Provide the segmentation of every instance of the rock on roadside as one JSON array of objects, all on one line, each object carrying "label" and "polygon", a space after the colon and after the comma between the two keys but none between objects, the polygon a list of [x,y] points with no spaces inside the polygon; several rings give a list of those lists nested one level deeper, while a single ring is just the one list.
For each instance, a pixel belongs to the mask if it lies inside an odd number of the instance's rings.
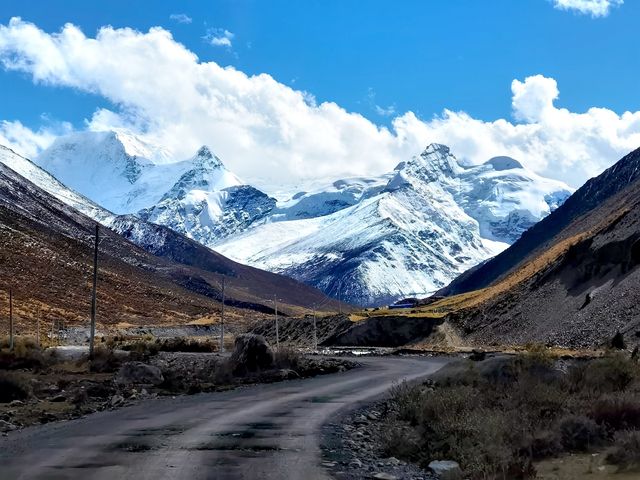
[{"label": "rock on roadside", "polygon": [[439,479],[444,480],[462,480],[463,477],[461,469],[458,463],[454,461],[440,460],[429,462],[429,467]]},{"label": "rock on roadside", "polygon": [[115,382],[120,385],[130,385],[134,384],[145,385],[150,385],[157,386],[163,383],[164,379],[161,370],[157,367],[140,362],[128,362],[122,365],[116,376]]},{"label": "rock on roadside", "polygon": [[234,350],[231,357],[231,360],[235,366],[236,373],[255,372],[268,369],[272,367],[274,362],[274,353],[264,337],[254,334],[246,334],[236,336]]}]

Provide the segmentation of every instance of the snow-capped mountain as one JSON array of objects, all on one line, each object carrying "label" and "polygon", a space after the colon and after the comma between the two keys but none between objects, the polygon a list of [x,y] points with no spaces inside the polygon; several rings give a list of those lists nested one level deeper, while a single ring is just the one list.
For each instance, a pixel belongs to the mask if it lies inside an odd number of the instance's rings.
[{"label": "snow-capped mountain", "polygon": [[85,197],[68,188],[51,175],[27,159],[19,155],[12,150],[4,146],[0,145],[0,162],[59,200],[72,207],[91,218],[103,224],[109,224],[113,218],[113,214]]},{"label": "snow-capped mountain", "polygon": [[149,144],[130,134],[119,132],[83,132],[60,137],[37,157],[36,163],[72,188],[117,215],[136,214],[144,220],[166,226],[186,235],[208,246],[231,234],[244,230],[254,222],[263,218],[275,205],[275,201],[253,187],[246,185],[224,166],[221,160],[212,153],[209,147],[203,145],[191,159],[171,162],[166,150]]},{"label": "snow-capped mountain", "polygon": [[315,192],[298,194],[275,210],[269,221],[255,225],[247,231],[215,245],[215,249],[228,256],[267,269],[287,274],[317,286],[327,292],[360,304],[384,303],[409,295],[424,295],[444,286],[460,273],[503,250],[525,230],[556,207],[571,191],[567,185],[540,177],[526,170],[514,160],[503,157],[492,159],[480,166],[466,167],[460,164],[445,145],[430,145],[422,154],[400,164],[392,174],[375,179],[354,179],[335,182],[329,188]]},{"label": "snow-capped mountain", "polygon": [[[385,303],[407,295],[425,295],[442,287],[463,271],[498,253],[519,238],[522,232],[551,212],[570,195],[571,189],[562,183],[538,176],[509,157],[496,157],[481,165],[469,166],[459,162],[444,145],[432,144],[423,153],[398,165],[394,171],[379,177],[363,177],[338,180],[327,186],[297,193],[280,202],[234,176],[207,147],[202,147],[192,159],[170,162],[162,148],[150,146],[130,135],[109,132],[77,134],[59,139],[38,157],[37,162],[46,169],[51,169],[61,181],[115,213],[136,215],[142,219],[169,227],[237,261],[294,277],[350,302],[365,304]],[[111,225],[143,237],[147,228],[131,227],[132,217],[122,217]]]},{"label": "snow-capped mountain", "polygon": [[158,203],[140,212],[140,216],[148,221],[164,225],[197,240],[206,245],[211,245],[231,234],[245,230],[254,222],[264,218],[275,206],[275,200],[251,186],[245,185],[234,175],[226,169],[220,160],[206,147],[202,147],[192,159],[186,162],[192,165],[163,196]]}]

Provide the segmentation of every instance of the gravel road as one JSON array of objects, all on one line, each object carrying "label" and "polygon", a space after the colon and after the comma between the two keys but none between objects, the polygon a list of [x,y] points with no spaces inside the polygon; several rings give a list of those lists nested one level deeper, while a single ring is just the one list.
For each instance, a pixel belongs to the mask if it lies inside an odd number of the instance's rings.
[{"label": "gravel road", "polygon": [[381,395],[395,382],[405,379],[409,380],[430,374],[445,364],[449,359],[418,357],[379,357],[358,359],[364,366],[346,372],[266,385],[258,385],[226,392],[152,400],[119,410],[97,413],[82,419],[30,428],[0,439],[1,479],[153,479],[300,479],[309,480],[330,478],[328,471],[321,466],[320,438],[322,425],[332,419],[341,411],[356,407]]}]

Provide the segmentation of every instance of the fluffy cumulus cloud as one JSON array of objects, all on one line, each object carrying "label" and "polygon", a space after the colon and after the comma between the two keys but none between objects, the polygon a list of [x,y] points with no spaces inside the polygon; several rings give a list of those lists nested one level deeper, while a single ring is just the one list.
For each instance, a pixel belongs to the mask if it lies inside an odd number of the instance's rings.
[{"label": "fluffy cumulus cloud", "polygon": [[611,8],[622,5],[625,0],[552,0],[556,8],[563,10],[571,10],[583,14],[591,15],[593,17],[606,17],[610,12]]},{"label": "fluffy cumulus cloud", "polygon": [[[539,173],[562,179],[575,186],[610,165],[628,151],[640,145],[640,112],[619,114],[603,108],[593,108],[580,114],[555,106],[559,93],[555,80],[538,75],[511,83],[514,121],[503,119],[488,121],[476,119],[463,112],[445,111],[434,118],[421,119],[411,112],[394,117],[390,128],[380,127],[359,114],[349,112],[332,102],[318,103],[310,94],[290,88],[266,74],[249,76],[231,67],[223,67],[213,62],[200,62],[196,55],[174,40],[168,31],[156,27],[144,33],[129,29],[101,28],[95,38],[88,37],[75,26],[68,23],[60,32],[50,34],[29,23],[16,18],[0,28],[0,61],[6,69],[27,72],[35,83],[70,87],[100,95],[112,102],[111,109],[98,109],[87,121],[87,128],[93,130],[116,128],[130,130],[166,147],[178,158],[187,158],[202,144],[209,144],[236,173],[248,180],[292,182],[305,178],[328,178],[343,175],[377,174],[390,170],[399,162],[417,153],[432,141],[448,144],[457,156],[471,163],[478,163],[497,155],[511,155]],[[46,142],[30,143],[31,152]]]}]

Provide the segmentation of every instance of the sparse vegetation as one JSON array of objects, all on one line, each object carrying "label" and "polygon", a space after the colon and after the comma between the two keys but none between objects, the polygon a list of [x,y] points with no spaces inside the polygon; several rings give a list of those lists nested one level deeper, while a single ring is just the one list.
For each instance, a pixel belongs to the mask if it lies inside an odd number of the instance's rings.
[{"label": "sparse vegetation", "polygon": [[0,371],[0,403],[8,403],[17,400],[26,400],[31,394],[31,388],[27,378],[22,374],[14,372],[4,372]]},{"label": "sparse vegetation", "polygon": [[616,433],[613,446],[607,455],[606,461],[611,464],[616,465],[623,470],[640,471],[640,431],[635,430],[633,431],[624,431]]},{"label": "sparse vegetation", "polygon": [[481,361],[459,361],[446,366],[424,385],[399,384],[392,391],[384,438],[380,439],[386,455],[416,462],[425,467],[434,459],[447,459],[459,461],[469,479],[503,479],[532,478],[535,474],[535,461],[569,452],[589,452],[615,444],[607,459],[624,469],[637,468],[640,457],[640,368],[626,353],[614,352],[597,359],[570,362],[557,360],[549,355],[543,346],[530,346],[530,353],[515,357],[490,357]]}]

